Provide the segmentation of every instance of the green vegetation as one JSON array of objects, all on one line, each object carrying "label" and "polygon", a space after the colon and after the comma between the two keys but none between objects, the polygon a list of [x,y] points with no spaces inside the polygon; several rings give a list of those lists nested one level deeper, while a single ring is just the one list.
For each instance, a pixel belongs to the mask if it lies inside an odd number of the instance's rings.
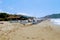
[{"label": "green vegetation", "polygon": [[9,14],[5,13],[0,13],[0,21],[7,21],[8,19],[6,18],[10,15]]},{"label": "green vegetation", "polygon": [[34,17],[31,17],[23,15],[19,15],[13,14],[15,15],[11,14],[5,13],[0,13],[0,21],[5,21],[14,20],[18,20],[16,19],[21,20],[25,20],[29,18],[33,19],[32,18]]},{"label": "green vegetation", "polygon": [[6,13],[0,13],[0,18],[7,18],[9,15]]},{"label": "green vegetation", "polygon": [[[25,20],[31,18],[29,19],[33,19],[35,17],[31,17],[23,15],[19,15],[13,14],[15,15],[6,13],[0,13],[0,21],[5,21],[14,20],[18,19],[19,20]],[[58,14],[56,14],[48,15],[42,18],[60,18],[60,13]]]},{"label": "green vegetation", "polygon": [[46,16],[44,17],[47,18],[60,18],[60,13],[58,14],[54,14]]}]

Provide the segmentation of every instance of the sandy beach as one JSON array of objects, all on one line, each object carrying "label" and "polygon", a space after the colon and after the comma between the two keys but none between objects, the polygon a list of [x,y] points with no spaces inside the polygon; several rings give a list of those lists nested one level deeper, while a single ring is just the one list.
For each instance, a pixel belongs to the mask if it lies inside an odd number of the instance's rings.
[{"label": "sandy beach", "polygon": [[32,25],[25,25],[25,26],[19,23],[11,23],[6,21],[5,23],[5,21],[1,21],[4,23],[2,24],[0,24],[0,40],[60,40],[60,26],[58,25],[56,25],[52,24],[49,20],[45,20],[47,21],[44,21],[38,24]]}]

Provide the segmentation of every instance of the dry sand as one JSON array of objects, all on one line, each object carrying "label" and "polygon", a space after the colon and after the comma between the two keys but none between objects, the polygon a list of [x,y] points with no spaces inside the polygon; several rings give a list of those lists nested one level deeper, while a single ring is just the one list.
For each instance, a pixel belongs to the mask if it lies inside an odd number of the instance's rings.
[{"label": "dry sand", "polygon": [[0,40],[60,40],[60,26],[52,24],[49,20],[45,21],[44,21],[38,24],[32,25],[25,25],[25,26],[19,23],[14,23],[4,22],[4,24],[0,24]]}]

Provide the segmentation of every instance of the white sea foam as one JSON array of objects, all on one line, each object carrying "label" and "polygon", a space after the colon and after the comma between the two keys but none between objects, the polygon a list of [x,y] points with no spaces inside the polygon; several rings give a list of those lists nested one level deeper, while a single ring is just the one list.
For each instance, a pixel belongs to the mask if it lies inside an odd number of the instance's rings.
[{"label": "white sea foam", "polygon": [[51,21],[53,24],[60,25],[60,19],[51,19]]}]

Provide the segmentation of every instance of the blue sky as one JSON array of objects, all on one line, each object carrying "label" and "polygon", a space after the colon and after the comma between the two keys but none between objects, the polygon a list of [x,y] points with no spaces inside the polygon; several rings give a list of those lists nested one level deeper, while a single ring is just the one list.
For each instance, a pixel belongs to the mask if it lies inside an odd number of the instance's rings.
[{"label": "blue sky", "polygon": [[0,0],[0,12],[7,12],[13,14],[22,14],[32,16],[40,17],[52,14],[57,13],[55,14],[60,13],[60,0]]}]

